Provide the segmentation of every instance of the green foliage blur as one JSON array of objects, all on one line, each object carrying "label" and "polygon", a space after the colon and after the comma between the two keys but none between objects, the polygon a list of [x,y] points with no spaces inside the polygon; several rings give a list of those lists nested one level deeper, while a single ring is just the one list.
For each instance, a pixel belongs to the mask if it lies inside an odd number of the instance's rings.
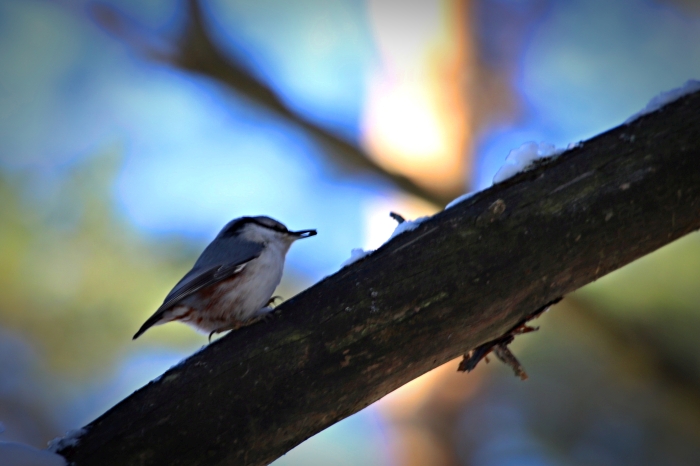
[{"label": "green foliage blur", "polygon": [[183,328],[173,329],[165,339],[158,332],[146,342],[131,343],[131,337],[142,321],[154,311],[172,286],[191,265],[201,246],[181,238],[169,237],[148,237],[136,231],[119,213],[111,194],[111,189],[121,161],[118,151],[111,150],[63,168],[64,173],[49,175],[36,171],[15,173],[0,172],[0,202],[3,206],[0,227],[0,327],[19,333],[38,349],[49,370],[71,377],[92,377],[111,368],[116,359],[140,344],[177,345],[190,346],[201,337]]},{"label": "green foliage blur", "polygon": [[700,328],[700,235],[696,231],[604,277],[575,293],[573,297],[590,309],[589,313],[599,324],[610,329],[618,339],[638,346],[653,363],[661,366],[696,389],[700,398],[700,353],[697,349],[697,341]]}]

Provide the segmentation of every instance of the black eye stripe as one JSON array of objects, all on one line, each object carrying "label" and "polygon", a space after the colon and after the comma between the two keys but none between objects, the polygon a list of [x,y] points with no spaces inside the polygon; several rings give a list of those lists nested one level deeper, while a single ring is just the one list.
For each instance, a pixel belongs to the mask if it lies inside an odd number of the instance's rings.
[{"label": "black eye stripe", "polygon": [[283,226],[278,224],[268,225],[256,220],[257,219],[251,219],[252,223],[256,223],[256,224],[265,228],[284,233],[288,232],[287,228]]},{"label": "black eye stripe", "polygon": [[254,220],[250,223],[255,223],[255,224],[260,226],[269,230],[281,231],[285,231],[277,225],[267,225],[263,223],[256,220]]}]

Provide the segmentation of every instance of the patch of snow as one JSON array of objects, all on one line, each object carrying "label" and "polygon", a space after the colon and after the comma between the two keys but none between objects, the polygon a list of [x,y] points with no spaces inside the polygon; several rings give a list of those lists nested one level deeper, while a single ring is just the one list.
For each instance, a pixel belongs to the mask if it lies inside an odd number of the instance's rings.
[{"label": "patch of snow", "polygon": [[70,430],[64,437],[58,437],[52,440],[48,444],[48,450],[52,452],[56,452],[65,448],[77,445],[80,441],[80,437],[86,433],[86,430],[82,428]]},{"label": "patch of snow", "polygon": [[387,241],[387,242],[397,236],[407,231],[413,230],[419,225],[426,220],[430,218],[430,216],[424,216],[411,221],[407,220],[401,223],[399,223]]},{"label": "patch of snow", "polygon": [[[413,230],[421,223],[430,218],[429,216],[424,216],[411,221],[407,220],[399,224],[384,244],[395,237],[407,231]],[[369,249],[368,251],[361,248],[353,248],[351,252],[351,257],[341,264],[341,269],[348,266],[374,252],[376,250]]]},{"label": "patch of snow", "polygon": [[8,442],[0,441],[0,463],[4,466],[66,466],[66,462],[64,457],[50,451],[37,449],[28,445],[14,442]]},{"label": "patch of snow", "polygon": [[557,155],[563,152],[563,149],[557,149],[553,144],[541,142],[542,143],[526,142],[517,149],[511,150],[506,159],[506,163],[500,168],[494,177],[493,182],[495,184],[503,181],[511,177],[520,172],[524,171],[537,160],[540,159]]},{"label": "patch of snow", "polygon": [[448,202],[447,206],[443,209],[446,210],[453,207],[462,202],[472,197],[478,191],[473,191],[475,192],[470,192],[463,194],[460,196],[456,198],[449,203]]},{"label": "patch of snow", "polygon": [[353,248],[351,252],[350,258],[345,261],[341,264],[341,269],[352,264],[353,263],[361,259],[375,251],[373,250],[364,250],[361,248]]},{"label": "patch of snow", "polygon": [[682,87],[676,88],[659,94],[649,101],[645,108],[631,116],[624,123],[628,124],[640,117],[655,111],[687,94],[695,92],[700,90],[700,81],[696,80],[688,80]]}]

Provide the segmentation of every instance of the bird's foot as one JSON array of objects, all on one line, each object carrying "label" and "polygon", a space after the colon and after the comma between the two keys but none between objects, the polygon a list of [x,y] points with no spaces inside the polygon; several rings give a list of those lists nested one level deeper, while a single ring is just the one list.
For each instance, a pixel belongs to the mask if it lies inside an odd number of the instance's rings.
[{"label": "bird's foot", "polygon": [[244,326],[249,324],[242,321],[235,321],[235,322],[225,325],[214,330],[210,332],[209,337],[209,342],[211,342],[211,337],[215,334],[221,333],[232,330],[237,330]]},{"label": "bird's foot", "polygon": [[273,309],[269,307],[265,307],[260,309],[257,314],[250,318],[245,320],[236,320],[235,322],[225,325],[214,330],[210,332],[209,337],[209,342],[211,342],[211,339],[214,334],[222,333],[228,331],[237,330],[243,327],[247,326],[263,321],[267,321],[272,317],[272,313]]},{"label": "bird's foot", "polygon": [[267,301],[266,307],[272,308],[272,306],[275,306],[275,301],[278,300],[283,301],[283,298],[280,296],[272,296],[268,302]]}]

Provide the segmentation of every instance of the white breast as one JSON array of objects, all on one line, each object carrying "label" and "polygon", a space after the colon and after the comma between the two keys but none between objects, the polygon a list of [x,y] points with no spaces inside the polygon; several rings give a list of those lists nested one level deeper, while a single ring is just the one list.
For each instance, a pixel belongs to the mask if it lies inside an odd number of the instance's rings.
[{"label": "white breast", "polygon": [[278,246],[273,242],[268,244],[258,258],[248,263],[240,273],[242,275],[235,282],[234,288],[222,297],[222,301],[229,303],[222,308],[228,308],[233,313],[235,318],[241,320],[246,320],[252,317],[262,308],[266,306],[276,288],[280,283],[283,271],[286,249],[282,244]]}]

